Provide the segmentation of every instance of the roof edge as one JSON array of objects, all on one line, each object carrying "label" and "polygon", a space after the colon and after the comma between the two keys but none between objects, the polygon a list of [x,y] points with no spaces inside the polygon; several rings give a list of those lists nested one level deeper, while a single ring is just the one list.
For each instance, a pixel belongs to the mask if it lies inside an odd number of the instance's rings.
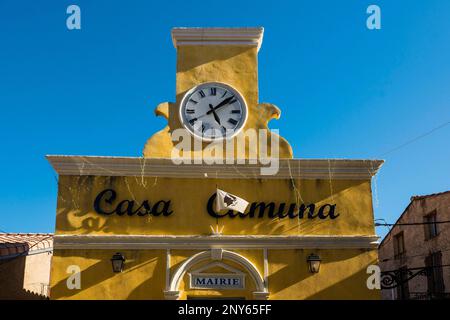
[{"label": "roof edge", "polygon": [[181,178],[205,178],[228,179],[286,179],[293,178],[316,179],[369,179],[376,174],[384,162],[383,160],[335,159],[278,159],[278,172],[272,175],[262,175],[262,169],[267,168],[274,163],[269,161],[268,165],[263,165],[255,159],[240,159],[245,161],[241,164],[225,164],[218,164],[211,160],[212,165],[189,163],[176,164],[172,159],[164,158],[120,157],[74,156],[47,155],[47,159],[58,174],[63,175],[123,176],[139,176]]},{"label": "roof edge", "polygon": [[233,27],[235,28],[225,27],[176,27],[171,30],[171,34],[174,47],[177,48],[180,46],[193,45],[209,46],[214,45],[227,45],[250,46],[255,46],[259,50],[262,44],[264,29],[263,27]]}]

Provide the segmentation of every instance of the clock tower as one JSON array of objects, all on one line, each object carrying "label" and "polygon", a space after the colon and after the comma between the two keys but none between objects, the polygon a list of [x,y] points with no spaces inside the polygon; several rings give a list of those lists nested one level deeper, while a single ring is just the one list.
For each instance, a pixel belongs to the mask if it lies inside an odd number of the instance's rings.
[{"label": "clock tower", "polygon": [[[176,96],[173,102],[165,102],[158,105],[155,110],[156,115],[165,117],[168,122],[166,127],[152,136],[146,143],[143,152],[144,158],[171,158],[171,152],[178,142],[172,141],[171,134],[178,129],[186,129],[190,134],[190,138],[201,140],[201,150],[191,150],[193,157],[205,157],[203,151],[210,144],[219,141],[223,143],[224,153],[226,147],[224,142],[242,137],[248,142],[248,130],[267,130],[268,155],[271,153],[271,136],[276,134],[268,130],[268,122],[272,119],[278,119],[281,113],[279,108],[273,104],[258,102],[258,52],[261,47],[263,36],[263,28],[257,28],[173,28],[172,33],[173,43],[177,51]],[[292,149],[285,139],[279,137],[279,158],[292,158]],[[235,148],[234,158],[246,159],[251,157],[247,143],[242,150]]]},{"label": "clock tower", "polygon": [[[262,44],[263,28],[174,28],[171,35],[177,52],[176,93],[171,102],[160,103],[154,112],[167,120],[167,126],[149,138],[140,157],[74,156],[48,155],[48,159],[58,174],[58,192],[51,276],[51,299],[224,299],[380,299],[379,290],[372,290],[366,285],[369,267],[377,263],[377,248],[372,201],[372,178],[382,164],[383,160],[355,159],[293,159],[291,146],[276,132],[268,130],[268,121],[280,117],[280,110],[273,104],[260,102],[258,95],[258,52]],[[226,147],[226,161],[210,163],[207,157],[209,149],[220,150]],[[172,156],[186,139],[193,148],[183,148],[183,158],[195,161],[177,163]],[[255,154],[269,156],[265,159],[274,160],[276,171],[268,175],[262,156],[255,160]],[[81,285],[76,288],[67,285],[79,274]],[[234,146],[230,158],[229,145]],[[262,150],[265,138],[267,150]]]}]

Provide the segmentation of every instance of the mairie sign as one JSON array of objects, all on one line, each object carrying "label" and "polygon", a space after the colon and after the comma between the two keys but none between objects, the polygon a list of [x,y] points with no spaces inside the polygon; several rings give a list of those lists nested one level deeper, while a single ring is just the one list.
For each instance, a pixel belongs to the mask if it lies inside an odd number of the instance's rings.
[{"label": "mairie sign", "polygon": [[190,274],[190,287],[193,289],[242,289],[245,287],[244,278],[244,274],[211,274],[199,273],[197,274]]}]

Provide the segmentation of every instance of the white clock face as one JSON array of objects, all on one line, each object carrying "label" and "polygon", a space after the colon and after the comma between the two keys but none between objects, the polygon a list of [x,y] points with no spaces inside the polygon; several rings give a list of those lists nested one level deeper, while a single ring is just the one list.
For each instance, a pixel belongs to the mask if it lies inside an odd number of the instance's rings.
[{"label": "white clock face", "polygon": [[229,139],[235,136],[244,126],[247,119],[247,107],[245,101],[238,91],[230,86],[222,83],[210,82],[212,83],[204,83],[195,87],[188,91],[182,100],[180,108],[180,119],[185,128],[195,136],[207,141],[213,141],[225,138]]}]

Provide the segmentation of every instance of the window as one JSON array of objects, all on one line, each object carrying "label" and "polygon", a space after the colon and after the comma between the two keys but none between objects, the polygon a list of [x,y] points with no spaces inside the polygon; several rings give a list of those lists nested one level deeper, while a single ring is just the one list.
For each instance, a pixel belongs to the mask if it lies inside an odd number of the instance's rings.
[{"label": "window", "polygon": [[428,293],[430,294],[431,298],[440,296],[438,295],[444,293],[445,289],[443,279],[442,260],[442,256],[441,252],[435,252],[426,257],[425,262],[426,267],[429,268],[427,273]]},{"label": "window", "polygon": [[425,230],[425,240],[428,240],[433,238],[437,236],[438,234],[437,226],[436,221],[436,210],[434,210],[434,211],[424,217],[424,222],[427,224],[424,224]]},{"label": "window", "polygon": [[394,236],[394,258],[400,258],[404,256],[405,252],[404,240],[404,236],[403,231]]}]

